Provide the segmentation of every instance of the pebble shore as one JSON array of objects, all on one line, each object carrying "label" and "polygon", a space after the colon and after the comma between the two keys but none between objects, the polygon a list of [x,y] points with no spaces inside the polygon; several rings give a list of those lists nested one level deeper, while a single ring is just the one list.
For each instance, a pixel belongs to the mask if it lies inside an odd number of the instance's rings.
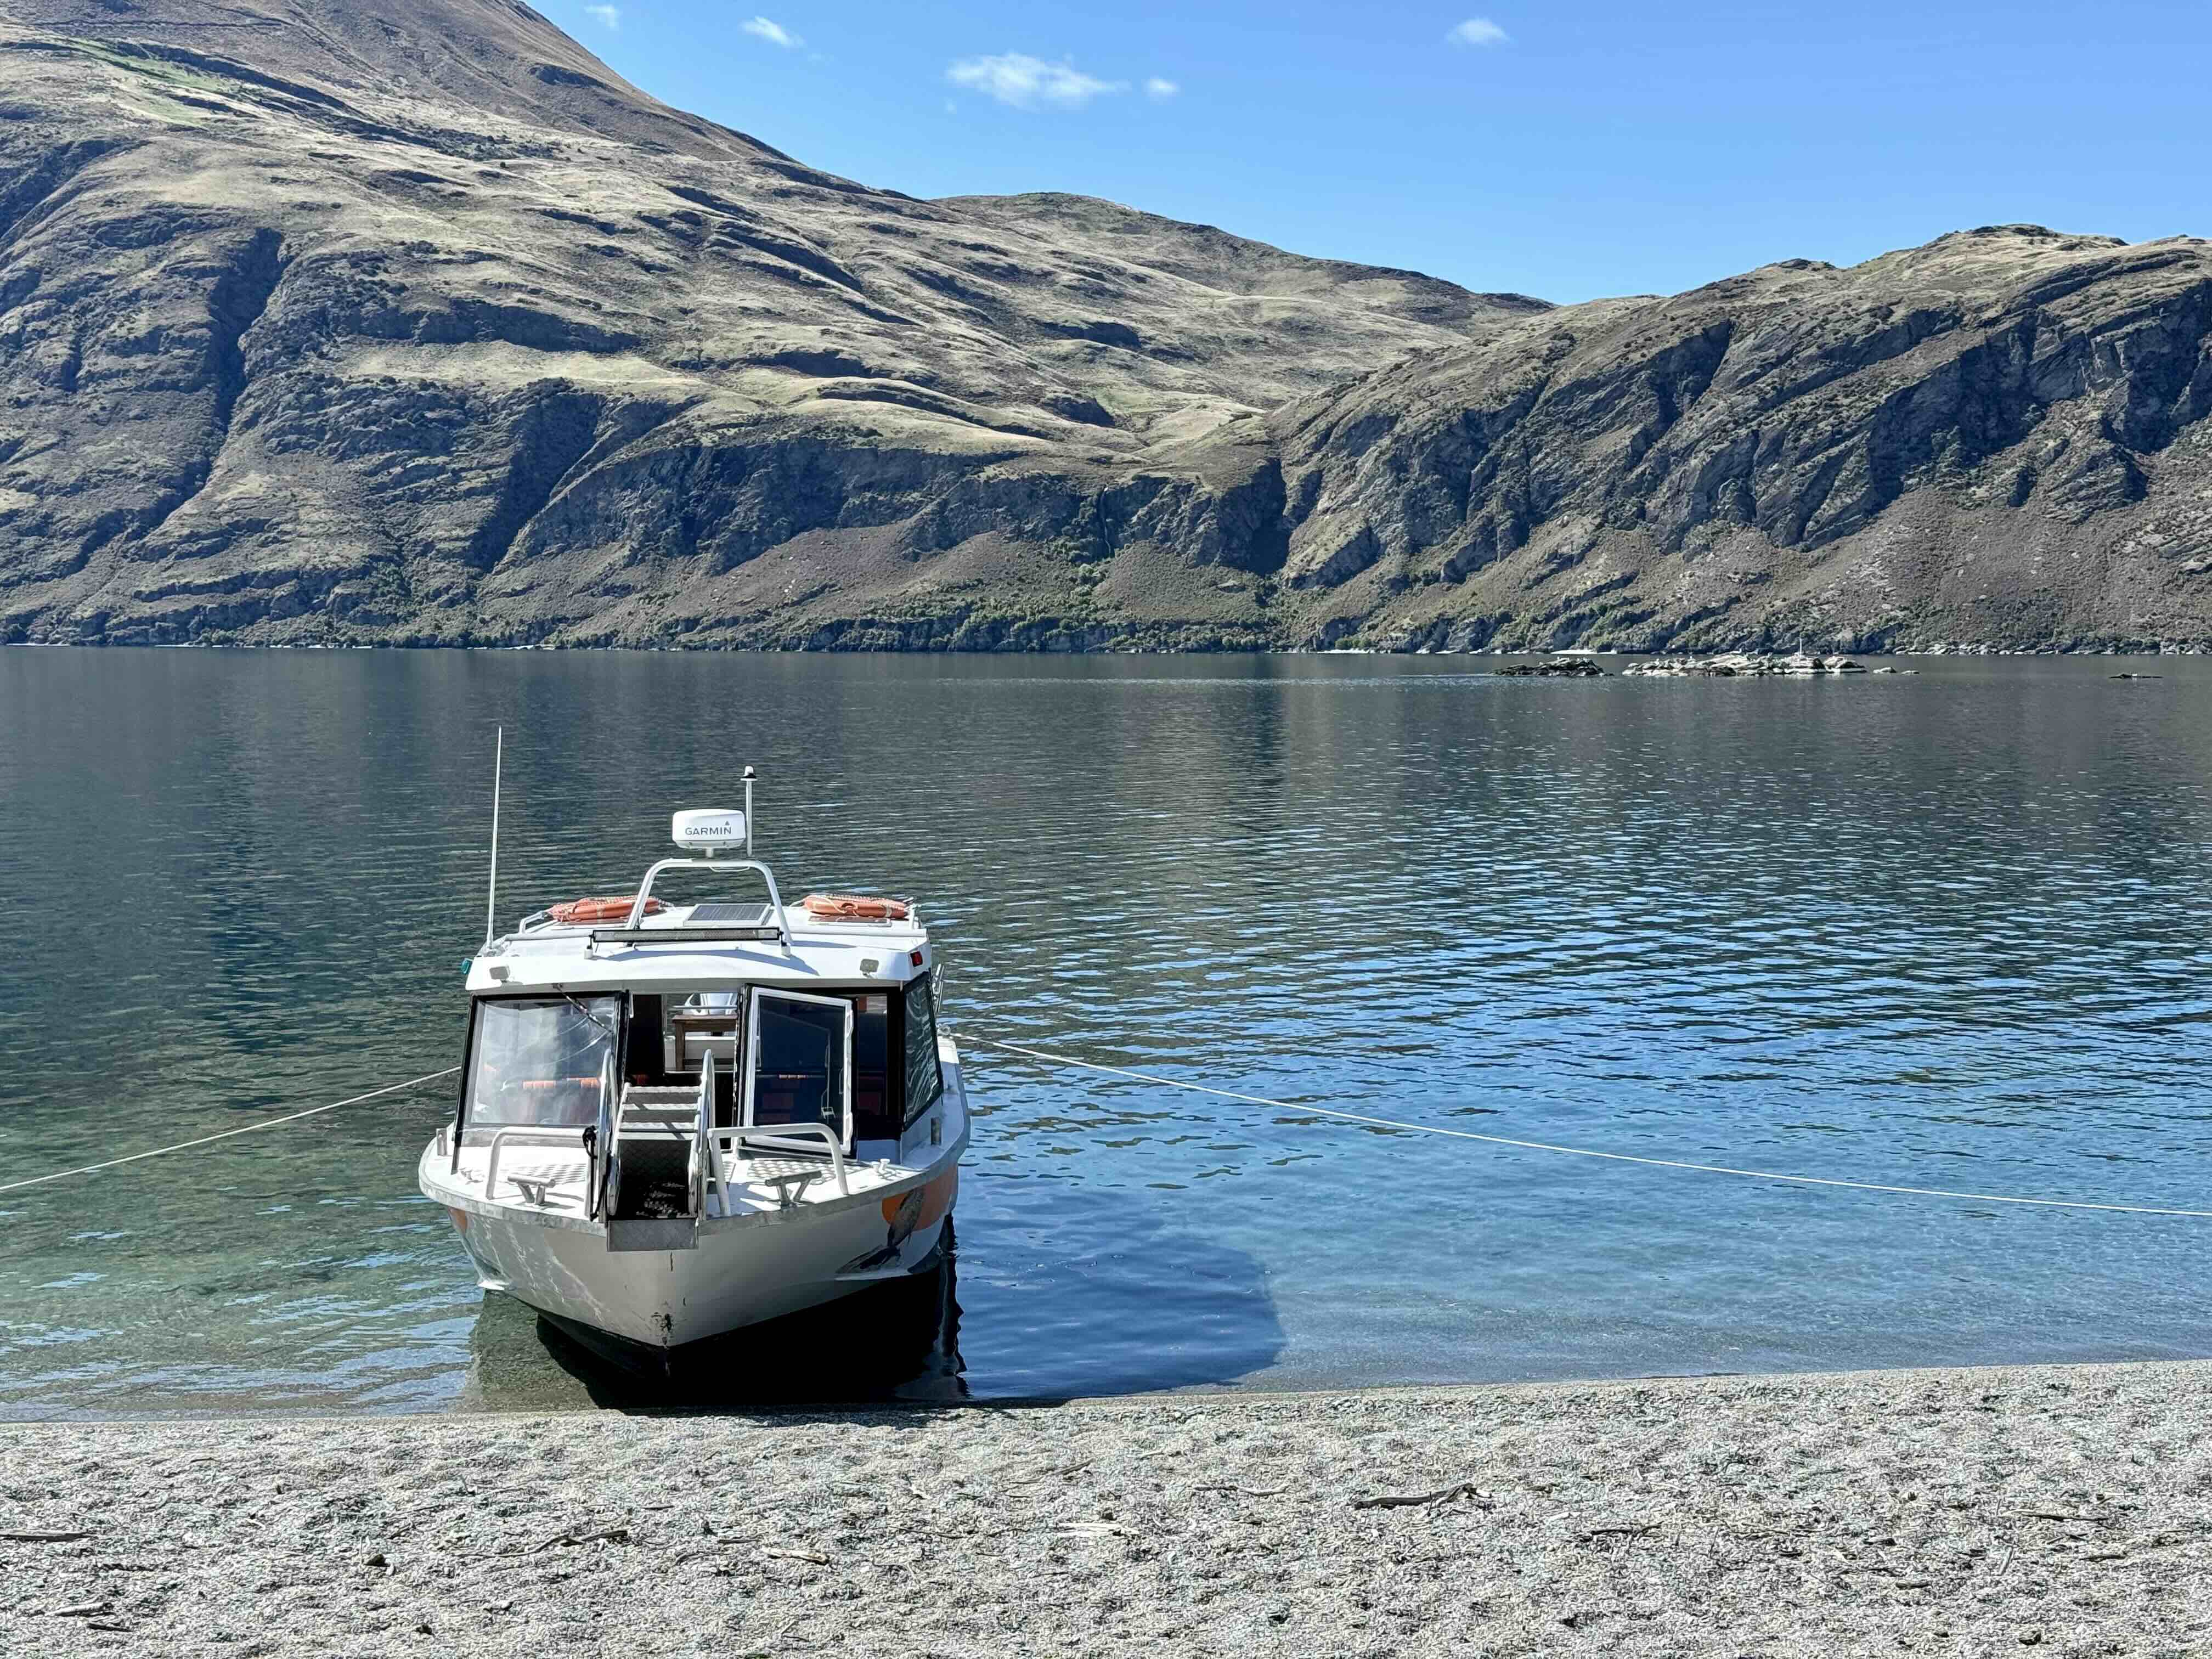
[{"label": "pebble shore", "polygon": [[723,1417],[594,1413],[12,1425],[0,1433],[0,1654],[264,1655],[2197,1655],[2212,1651],[2212,1364],[2156,1364],[1272,1395],[1169,1395],[1079,1404]]}]

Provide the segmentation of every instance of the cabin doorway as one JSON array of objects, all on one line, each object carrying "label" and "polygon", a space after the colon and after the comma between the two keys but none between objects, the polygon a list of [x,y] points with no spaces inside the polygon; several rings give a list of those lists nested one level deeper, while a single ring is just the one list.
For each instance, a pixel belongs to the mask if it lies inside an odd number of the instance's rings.
[{"label": "cabin doorway", "polygon": [[853,1146],[853,1053],[854,1009],[850,999],[755,988],[748,998],[743,1126],[770,1130],[798,1124],[817,1125],[831,1132],[846,1150]]}]

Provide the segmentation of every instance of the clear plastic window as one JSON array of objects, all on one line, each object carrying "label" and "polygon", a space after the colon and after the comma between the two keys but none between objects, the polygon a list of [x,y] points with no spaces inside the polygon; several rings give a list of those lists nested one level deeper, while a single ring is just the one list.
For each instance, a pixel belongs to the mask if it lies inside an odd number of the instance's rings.
[{"label": "clear plastic window", "polygon": [[821,1123],[843,1138],[851,1005],[843,1001],[757,992],[757,1041],[753,1058],[750,1123],[762,1127],[806,1123]]},{"label": "clear plastic window", "polygon": [[466,1121],[470,1127],[520,1125],[581,1126],[595,1123],[620,1022],[619,997],[562,998],[477,1001]]},{"label": "clear plastic window", "polygon": [[905,1121],[909,1125],[936,1103],[944,1089],[939,1057],[933,993],[930,981],[926,976],[911,982],[905,992],[904,1018]]}]

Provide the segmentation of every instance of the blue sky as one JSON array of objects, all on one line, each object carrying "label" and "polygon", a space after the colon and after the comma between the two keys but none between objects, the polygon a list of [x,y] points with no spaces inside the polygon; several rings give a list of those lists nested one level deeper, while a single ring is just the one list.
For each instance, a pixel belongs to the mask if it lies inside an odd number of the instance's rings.
[{"label": "blue sky", "polygon": [[2206,118],[2212,5],[2171,3],[1775,3],[1320,4],[1292,0],[1112,3],[793,4],[790,0],[539,0],[554,19],[639,86],[843,176],[921,196],[1061,189],[1208,223],[1304,252],[1419,269],[1467,285],[1570,301],[1607,294],[1676,291],[1779,258],[1849,263],[1964,227],[2022,220],[2134,239],[2212,232],[2212,121]]}]

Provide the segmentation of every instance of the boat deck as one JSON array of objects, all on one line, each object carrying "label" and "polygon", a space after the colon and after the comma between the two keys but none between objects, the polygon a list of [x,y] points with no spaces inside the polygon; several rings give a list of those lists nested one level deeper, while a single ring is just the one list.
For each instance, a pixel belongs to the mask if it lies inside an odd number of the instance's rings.
[{"label": "boat deck", "polygon": [[[477,1201],[515,1210],[584,1218],[591,1164],[580,1150],[566,1154],[539,1148],[500,1158],[491,1191],[484,1185],[490,1164],[489,1146],[465,1146],[458,1170],[443,1172],[443,1181]],[[709,1183],[707,1219],[789,1209],[795,1205],[843,1196],[830,1160],[800,1156],[770,1155],[725,1159],[731,1179],[726,1194],[719,1182]],[[880,1193],[915,1179],[927,1170],[884,1159],[846,1164],[846,1183],[851,1196]]]},{"label": "boat deck", "polygon": [[[945,1085],[938,1139],[932,1143],[913,1130],[897,1158],[858,1158],[746,1148],[747,1131],[732,1126],[715,1130],[725,1182],[709,1179],[701,1225],[813,1211],[832,1205],[866,1205],[925,1181],[944,1168],[968,1133],[968,1109],[957,1048],[951,1038],[939,1036],[939,1053]],[[605,1222],[590,1215],[591,1161],[583,1149],[580,1128],[508,1125],[503,1131],[477,1132],[464,1142],[455,1160],[449,1129],[442,1130],[423,1152],[417,1173],[425,1194],[456,1211],[496,1213],[550,1227],[602,1231]],[[779,1133],[764,1126],[762,1135]]]}]

